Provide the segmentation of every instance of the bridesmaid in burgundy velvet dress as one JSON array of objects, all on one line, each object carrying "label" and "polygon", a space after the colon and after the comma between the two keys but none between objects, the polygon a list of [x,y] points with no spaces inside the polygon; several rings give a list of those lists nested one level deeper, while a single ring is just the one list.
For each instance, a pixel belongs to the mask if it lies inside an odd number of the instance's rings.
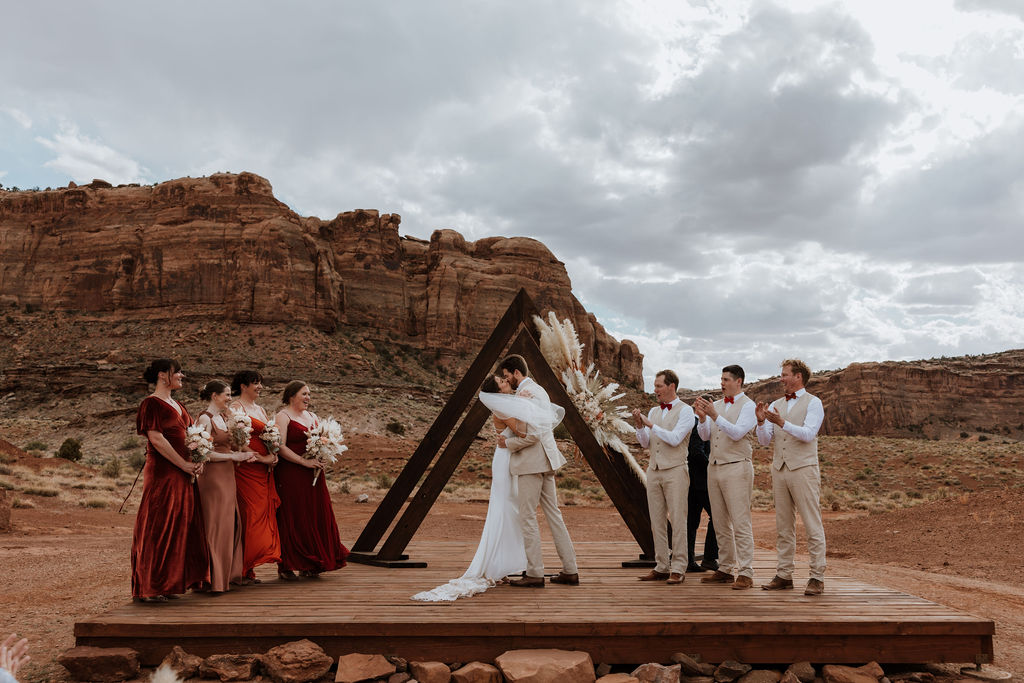
[{"label": "bridesmaid in burgundy velvet dress", "polygon": [[[303,459],[309,430],[319,422],[315,414],[308,411],[311,390],[302,381],[292,381],[286,386],[282,401],[285,407],[276,414],[275,421],[285,442],[281,447],[275,477],[281,503],[278,509],[278,525],[281,536],[282,552],[278,568],[279,577],[284,580],[296,580],[295,571],[304,577],[315,578],[322,572],[337,569],[345,565],[349,551],[341,542],[322,465],[313,460]],[[313,486],[314,474],[319,470],[321,474]]]},{"label": "bridesmaid in burgundy velvet dress", "polygon": [[242,583],[259,583],[253,570],[257,566],[267,563],[281,561],[281,545],[276,513],[280,502],[275,485],[274,468],[278,461],[278,456],[270,453],[266,445],[260,438],[269,420],[266,412],[257,402],[263,387],[261,374],[253,369],[236,373],[232,381],[232,395],[237,397],[230,408],[244,411],[251,419],[253,429],[248,449],[256,455],[253,462],[239,463],[235,470],[238,503],[242,514],[244,529],[244,576]]},{"label": "bridesmaid in burgundy velvet dress", "polygon": [[131,555],[131,582],[133,599],[138,602],[163,602],[192,588],[206,587],[209,582],[209,557],[201,508],[193,476],[203,474],[203,463],[193,463],[185,444],[186,430],[193,422],[186,409],[171,397],[171,392],[182,387],[183,374],[179,362],[171,359],[158,359],[153,361],[143,374],[146,381],[155,385],[154,393],[142,401],[137,414],[137,432],[148,439],[142,498],[135,522]]}]

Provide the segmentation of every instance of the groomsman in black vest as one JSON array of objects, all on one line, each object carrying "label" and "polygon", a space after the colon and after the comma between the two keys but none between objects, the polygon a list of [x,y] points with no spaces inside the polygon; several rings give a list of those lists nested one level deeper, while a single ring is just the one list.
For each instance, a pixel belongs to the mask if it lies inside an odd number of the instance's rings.
[{"label": "groomsman in black vest", "polygon": [[[637,408],[633,412],[638,440],[642,448],[649,448],[650,456],[646,477],[647,496],[655,550],[656,566],[646,575],[639,578],[643,581],[664,581],[671,586],[683,583],[687,564],[685,551],[687,531],[687,501],[689,482],[687,463],[687,439],[695,424],[693,409],[677,397],[678,376],[672,370],[664,370],[657,373],[654,385],[655,395],[659,402],[646,416]],[[669,520],[672,528],[671,542],[668,534]]]},{"label": "groomsman in black vest", "polygon": [[[688,494],[687,533],[688,561],[687,572],[702,572],[708,570],[713,571],[718,568],[718,545],[713,523],[710,501],[707,484],[707,476],[710,448],[710,444],[699,436],[697,429],[693,429],[689,437],[687,462],[690,480]],[[697,564],[695,553],[695,542],[701,519],[702,512],[706,512],[708,521],[701,564]],[[695,416],[695,427],[699,419]]]}]

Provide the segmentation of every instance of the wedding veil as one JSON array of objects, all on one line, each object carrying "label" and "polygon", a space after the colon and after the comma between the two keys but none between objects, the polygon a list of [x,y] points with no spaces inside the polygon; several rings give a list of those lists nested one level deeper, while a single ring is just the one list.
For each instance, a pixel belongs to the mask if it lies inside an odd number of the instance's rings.
[{"label": "wedding veil", "polygon": [[509,394],[481,392],[479,396],[480,401],[496,416],[502,420],[514,418],[526,424],[528,434],[540,434],[554,429],[562,420],[564,416],[564,408],[537,397],[530,399]]}]

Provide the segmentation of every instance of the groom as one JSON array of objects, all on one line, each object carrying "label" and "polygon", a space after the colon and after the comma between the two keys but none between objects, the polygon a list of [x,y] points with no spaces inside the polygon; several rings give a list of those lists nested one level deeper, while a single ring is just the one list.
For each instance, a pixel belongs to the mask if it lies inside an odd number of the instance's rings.
[{"label": "groom", "polygon": [[[579,581],[575,552],[557,503],[554,472],[567,461],[557,448],[551,428],[539,434],[529,433],[524,437],[498,438],[499,446],[510,450],[510,473],[518,478],[518,498],[519,514],[527,559],[526,577],[510,581],[510,586],[543,588],[545,584],[540,534],[536,514],[538,504],[542,506],[562,565],[561,573],[551,578],[551,583],[577,585]],[[518,395],[543,406],[550,406],[550,401],[544,389],[528,376],[528,368],[524,358],[518,355],[510,355],[500,362],[499,370]]]}]

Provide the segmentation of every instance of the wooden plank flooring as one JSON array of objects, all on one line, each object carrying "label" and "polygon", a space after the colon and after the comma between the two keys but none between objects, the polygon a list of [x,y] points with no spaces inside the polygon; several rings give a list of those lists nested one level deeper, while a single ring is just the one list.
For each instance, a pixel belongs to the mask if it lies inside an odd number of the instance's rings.
[{"label": "wooden plank flooring", "polygon": [[[272,566],[256,570],[264,583],[217,596],[193,595],[160,606],[129,604],[75,624],[77,645],[132,646],[147,664],[157,664],[175,643],[198,655],[228,652],[261,652],[283,642],[306,637],[318,642],[333,656],[354,652],[395,654],[406,658],[451,661],[490,660],[510,648],[563,648],[589,651],[595,662],[632,663],[668,660],[673,652],[698,653],[708,662],[732,659],[753,663],[820,662],[971,662],[991,656],[994,623],[912,596],[840,576],[827,576],[824,596],[805,597],[806,561],[793,591],[767,592],[756,588],[774,575],[774,554],[759,550],[755,559],[755,589],[746,591],[699,583],[700,574],[689,574],[679,587],[637,581],[643,570],[621,568],[621,561],[636,557],[635,543],[576,543],[582,585],[521,589],[501,585],[477,596],[452,603],[418,603],[409,596],[462,574],[475,549],[475,544],[421,541],[409,547],[412,558],[428,560],[427,569],[387,569],[353,564],[315,580],[280,583]],[[545,545],[545,563],[550,569],[559,566],[552,545]]]}]

